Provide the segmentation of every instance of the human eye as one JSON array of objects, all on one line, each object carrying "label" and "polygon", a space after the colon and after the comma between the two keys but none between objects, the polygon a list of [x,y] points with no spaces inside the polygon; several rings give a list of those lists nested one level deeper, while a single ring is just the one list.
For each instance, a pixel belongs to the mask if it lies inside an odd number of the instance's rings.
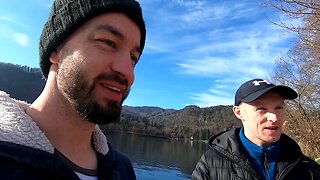
[{"label": "human eye", "polygon": [[130,54],[130,56],[132,65],[134,68],[137,63],[139,59],[138,60],[138,56],[133,53]]},{"label": "human eye", "polygon": [[281,110],[285,108],[282,106],[277,106],[276,108],[277,110]]},{"label": "human eye", "polygon": [[263,107],[258,107],[257,106],[256,111],[265,111],[267,109]]},{"label": "human eye", "polygon": [[109,39],[98,39],[99,42],[103,43],[103,44],[113,48],[116,48],[117,46],[115,42]]}]

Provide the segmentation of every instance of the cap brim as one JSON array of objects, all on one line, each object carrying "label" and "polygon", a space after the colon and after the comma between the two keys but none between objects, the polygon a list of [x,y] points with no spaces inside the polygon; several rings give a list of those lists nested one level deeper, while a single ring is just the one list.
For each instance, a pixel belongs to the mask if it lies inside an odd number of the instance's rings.
[{"label": "cap brim", "polygon": [[284,99],[288,99],[291,100],[297,98],[298,94],[291,88],[286,86],[278,85],[280,86],[275,86],[264,89],[261,90],[251,94],[240,101],[242,102],[246,102],[248,103],[254,101],[266,93],[272,90],[273,91],[279,93]]}]

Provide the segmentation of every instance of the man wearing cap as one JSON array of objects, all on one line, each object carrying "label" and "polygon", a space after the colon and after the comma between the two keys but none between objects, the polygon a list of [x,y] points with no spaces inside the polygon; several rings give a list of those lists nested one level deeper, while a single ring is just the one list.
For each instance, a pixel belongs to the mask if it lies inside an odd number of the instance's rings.
[{"label": "man wearing cap", "polygon": [[209,139],[209,144],[211,148],[203,154],[192,174],[192,179],[210,179],[214,180],[225,179],[231,180],[235,179],[250,180],[257,180],[261,179],[270,180],[278,179],[289,180],[298,180],[302,179],[311,180],[320,179],[320,166],[313,160],[302,154],[300,147],[294,140],[282,133],[282,127],[284,123],[285,104],[284,100],[287,99],[291,100],[297,98],[297,93],[289,87],[280,85],[277,86],[263,79],[253,79],[242,84],[237,91],[235,97],[235,104],[233,108],[234,115],[242,121],[243,127],[234,129],[217,134]]},{"label": "man wearing cap", "polygon": [[40,66],[46,82],[45,88],[39,97],[31,104],[12,99],[4,92],[0,92],[0,179],[84,179],[88,180],[99,179],[136,179],[134,170],[129,159],[120,153],[113,149],[97,125],[109,123],[119,118],[121,111],[122,104],[129,92],[134,80],[134,68],[142,53],[145,43],[146,31],[141,9],[139,3],[134,0],[54,0],[51,12],[42,32],[40,40]]}]

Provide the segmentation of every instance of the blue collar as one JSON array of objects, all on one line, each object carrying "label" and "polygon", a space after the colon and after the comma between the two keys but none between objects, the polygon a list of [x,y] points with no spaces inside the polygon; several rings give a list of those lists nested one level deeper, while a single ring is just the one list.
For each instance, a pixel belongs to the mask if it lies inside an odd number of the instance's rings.
[{"label": "blue collar", "polygon": [[253,167],[257,172],[263,179],[268,179],[272,180],[275,179],[276,173],[277,164],[279,156],[280,148],[280,141],[277,142],[266,148],[262,146],[259,146],[253,143],[248,139],[245,137],[243,128],[241,128],[239,135],[240,136],[240,140],[247,151],[249,156],[248,158]]}]

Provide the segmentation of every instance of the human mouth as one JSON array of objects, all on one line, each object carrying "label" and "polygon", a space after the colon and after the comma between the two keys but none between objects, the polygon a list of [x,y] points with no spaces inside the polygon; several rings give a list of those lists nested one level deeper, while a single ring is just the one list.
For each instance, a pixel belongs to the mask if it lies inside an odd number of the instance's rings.
[{"label": "human mouth", "polygon": [[265,127],[265,131],[266,130],[270,132],[275,132],[280,128],[276,126],[267,126],[269,127]]},{"label": "human mouth", "polygon": [[113,86],[108,85],[104,85],[104,87],[110,89],[112,91],[119,93],[121,93],[121,89]]},{"label": "human mouth", "polygon": [[116,101],[121,101],[123,96],[123,92],[125,91],[125,88],[120,85],[119,85],[115,83],[116,84],[106,83],[102,83],[102,85],[104,88],[103,94],[107,97],[106,98]]},{"label": "human mouth", "polygon": [[275,130],[279,128],[275,126],[270,126],[272,127],[266,127],[266,129]]}]

